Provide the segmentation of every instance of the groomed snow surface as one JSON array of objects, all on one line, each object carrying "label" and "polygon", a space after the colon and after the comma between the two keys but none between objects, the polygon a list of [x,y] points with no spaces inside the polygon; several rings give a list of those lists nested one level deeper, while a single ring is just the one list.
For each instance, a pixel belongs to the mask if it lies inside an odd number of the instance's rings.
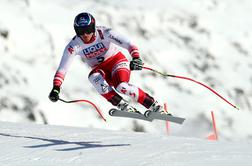
[{"label": "groomed snow surface", "polygon": [[[32,122],[54,125],[97,128],[109,130],[132,131],[136,126],[142,128],[145,132],[156,133],[164,131],[164,124],[157,122],[153,123],[113,118],[108,115],[108,110],[113,106],[99,95],[88,81],[88,75],[91,69],[77,57],[72,64],[63,83],[60,96],[65,100],[82,99],[88,99],[99,107],[108,121],[105,126],[92,107],[85,103],[75,104],[66,104],[61,102],[53,103],[49,101],[48,95],[52,87],[53,77],[58,66],[64,48],[74,35],[73,20],[78,13],[86,11],[92,13],[96,19],[98,25],[110,27],[129,38],[139,47],[140,54],[146,66],[166,73],[190,77],[210,86],[228,100],[239,107],[240,111],[234,109],[224,101],[205,88],[194,83],[180,79],[170,78],[165,79],[161,76],[145,70],[132,72],[130,82],[146,91],[161,103],[167,102],[169,110],[173,115],[184,117],[187,119],[181,130],[173,125],[172,130],[178,134],[191,133],[191,136],[201,138],[205,137],[211,128],[211,120],[210,111],[214,111],[221,139],[243,140],[251,139],[252,133],[252,75],[252,45],[252,22],[249,18],[252,10],[252,0],[238,0],[196,0],[192,2],[187,0],[154,0],[146,0],[132,1],[112,0],[108,1],[104,0],[95,1],[91,0],[43,0],[22,0],[0,0],[0,121],[19,122]],[[124,50],[125,55],[131,60],[130,55]],[[138,105],[143,112],[143,107]]]},{"label": "groomed snow surface", "polygon": [[97,129],[82,128],[58,126],[46,125],[37,125],[30,123],[24,124],[20,123],[0,122],[0,166],[70,166],[135,166],[212,166],[250,166],[252,162],[252,146],[251,142],[237,142],[209,141],[204,139],[169,136],[162,136],[153,134],[132,132],[122,132]]}]

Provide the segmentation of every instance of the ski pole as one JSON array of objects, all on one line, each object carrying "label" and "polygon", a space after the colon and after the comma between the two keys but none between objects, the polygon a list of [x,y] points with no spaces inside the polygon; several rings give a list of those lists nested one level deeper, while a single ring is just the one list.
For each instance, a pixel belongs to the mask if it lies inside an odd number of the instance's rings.
[{"label": "ski pole", "polygon": [[72,103],[85,102],[90,104],[94,107],[101,118],[106,122],[106,120],[102,114],[102,113],[94,103],[88,100],[81,99],[77,100],[73,100],[67,101],[63,99],[59,98],[59,100],[65,103]]},{"label": "ski pole", "polygon": [[239,110],[239,108],[233,104],[223,97],[218,93],[214,90],[208,86],[198,81],[191,78],[186,77],[182,76],[180,76],[169,74],[163,73],[159,71],[153,69],[149,67],[144,67],[143,65],[143,69],[149,70],[153,72],[161,75],[165,77],[170,77],[182,79],[191,81],[200,85],[208,89],[214,93],[216,95],[222,99],[227,103],[233,107],[234,108],[238,110]]}]

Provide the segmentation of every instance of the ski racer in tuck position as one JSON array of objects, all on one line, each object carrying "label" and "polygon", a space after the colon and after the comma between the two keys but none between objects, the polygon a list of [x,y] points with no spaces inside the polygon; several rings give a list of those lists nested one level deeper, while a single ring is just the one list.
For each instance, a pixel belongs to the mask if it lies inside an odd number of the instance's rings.
[{"label": "ski racer in tuck position", "polygon": [[[141,104],[149,110],[162,113],[162,114],[166,113],[161,105],[151,96],[141,89],[129,83],[131,70],[142,70],[143,63],[140,57],[138,48],[130,41],[113,30],[112,29],[100,26],[96,26],[94,17],[88,13],[79,13],[74,20],[74,29],[76,34],[65,48],[61,61],[53,80],[53,87],[49,95],[49,99],[54,102],[58,101],[59,98],[60,88],[63,82],[67,71],[72,61],[76,55],[81,56],[84,60],[92,69],[88,76],[89,80],[98,92],[102,96],[113,105],[117,107],[120,111],[136,112],[135,108],[129,105],[127,101],[123,99],[120,93],[124,94]],[[118,46],[127,49],[133,59],[129,62],[123,53],[119,51]]]}]

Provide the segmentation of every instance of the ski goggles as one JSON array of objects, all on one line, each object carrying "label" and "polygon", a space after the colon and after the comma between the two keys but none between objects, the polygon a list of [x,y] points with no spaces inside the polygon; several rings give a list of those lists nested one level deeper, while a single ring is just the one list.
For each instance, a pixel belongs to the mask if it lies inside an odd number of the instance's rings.
[{"label": "ski goggles", "polygon": [[75,28],[76,33],[78,36],[86,34],[90,34],[95,32],[95,27],[93,26],[88,26],[84,27],[79,27]]}]

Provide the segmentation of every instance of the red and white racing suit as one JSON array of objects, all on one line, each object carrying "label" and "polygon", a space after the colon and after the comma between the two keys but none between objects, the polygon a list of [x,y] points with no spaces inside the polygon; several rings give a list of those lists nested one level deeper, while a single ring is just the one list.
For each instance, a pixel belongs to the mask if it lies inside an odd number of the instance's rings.
[{"label": "red and white racing suit", "polygon": [[[76,55],[79,55],[92,69],[88,77],[90,81],[98,92],[110,102],[114,105],[118,105],[122,98],[116,91],[124,94],[134,99],[140,103],[148,109],[153,103],[154,99],[142,90],[139,88],[129,83],[131,70],[129,68],[129,63],[125,56],[118,50],[118,46],[122,47],[128,50],[130,54],[133,58],[139,58],[139,53],[138,48],[127,39],[114,31],[110,29],[105,27],[97,26],[96,28],[94,40],[90,43],[84,43],[80,37],[76,36],[72,39],[66,47],[59,66],[56,73],[54,77],[54,86],[60,87],[63,82],[66,73],[72,61]],[[117,90],[115,91],[112,87],[113,87]]]}]

